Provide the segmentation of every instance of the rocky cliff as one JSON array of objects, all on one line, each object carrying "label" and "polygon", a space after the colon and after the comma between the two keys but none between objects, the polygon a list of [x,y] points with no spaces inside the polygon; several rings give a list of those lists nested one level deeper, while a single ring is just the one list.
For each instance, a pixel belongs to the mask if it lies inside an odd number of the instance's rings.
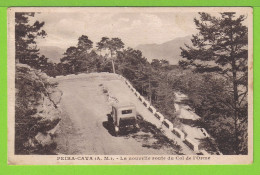
[{"label": "rocky cliff", "polygon": [[53,150],[54,150],[56,145],[53,140],[55,136],[55,132],[58,128],[61,117],[61,112],[59,107],[59,103],[61,99],[62,93],[58,88],[57,90],[57,84],[51,83],[47,80],[50,78],[44,73],[38,70],[33,69],[27,65],[21,64],[16,64],[15,87],[15,100],[16,98],[15,107],[15,154],[52,154]]}]

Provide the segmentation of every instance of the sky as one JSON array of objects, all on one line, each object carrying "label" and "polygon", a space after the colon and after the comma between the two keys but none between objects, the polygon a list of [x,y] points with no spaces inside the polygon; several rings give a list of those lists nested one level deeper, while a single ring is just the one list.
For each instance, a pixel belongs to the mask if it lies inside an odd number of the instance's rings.
[{"label": "sky", "polygon": [[76,46],[78,38],[82,35],[87,35],[94,43],[99,42],[101,38],[105,36],[110,38],[115,37],[120,37],[126,46],[134,48],[140,44],[151,44],[155,43],[158,44],[163,43],[178,37],[184,37],[193,34],[197,32],[193,20],[197,13],[180,13],[168,12],[164,13],[160,12],[154,13],[102,13],[70,13],[42,12],[40,13],[36,13],[34,19],[46,22],[43,28],[47,33],[47,37],[44,39],[38,39],[37,44],[39,47],[44,46],[57,46],[63,49],[65,49],[71,46]]},{"label": "sky", "polygon": [[[102,37],[120,37],[124,43],[126,47],[130,47],[134,48],[141,44],[160,44],[174,39],[178,37],[183,37],[198,33],[198,31],[194,23],[194,17],[199,18],[198,11],[206,11],[214,16],[219,15],[219,8],[170,8],[48,8],[42,8],[35,15],[31,22],[35,20],[44,21],[45,23],[43,29],[47,32],[47,37],[43,39],[38,38],[37,43],[38,47],[45,46],[57,46],[65,50],[66,49],[71,46],[76,46],[78,39],[81,35],[87,35],[94,44],[100,41]],[[239,13],[239,8],[236,7],[237,15],[242,13],[243,15],[245,9],[241,8]],[[233,11],[235,8],[221,8],[222,11]]]}]

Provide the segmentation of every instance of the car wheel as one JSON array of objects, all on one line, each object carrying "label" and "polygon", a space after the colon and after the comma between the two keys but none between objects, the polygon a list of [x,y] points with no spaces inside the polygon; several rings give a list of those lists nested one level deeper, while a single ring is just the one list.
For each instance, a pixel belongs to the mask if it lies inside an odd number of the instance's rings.
[{"label": "car wheel", "polygon": [[117,126],[114,127],[115,135],[116,136],[118,136],[119,132],[119,127]]},{"label": "car wheel", "polygon": [[137,124],[134,126],[138,129],[140,129],[140,126]]},{"label": "car wheel", "polygon": [[137,123],[134,127],[134,132],[138,132],[140,129],[140,127]]}]

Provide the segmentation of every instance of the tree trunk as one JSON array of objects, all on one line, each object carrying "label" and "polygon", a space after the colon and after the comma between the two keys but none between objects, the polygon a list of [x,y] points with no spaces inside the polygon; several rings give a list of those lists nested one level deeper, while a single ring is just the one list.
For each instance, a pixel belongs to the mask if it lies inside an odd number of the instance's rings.
[{"label": "tree trunk", "polygon": [[113,73],[115,73],[115,70],[114,61],[112,57],[112,63]]},{"label": "tree trunk", "polygon": [[152,95],[151,88],[150,75],[149,78],[149,101],[151,105],[152,99]]},{"label": "tree trunk", "polygon": [[233,78],[233,89],[234,107],[235,108],[234,113],[234,130],[235,128],[234,135],[235,139],[234,148],[236,154],[240,153],[239,152],[239,147],[238,132],[239,128],[238,127],[238,122],[237,124],[238,120],[238,90],[236,69],[235,61],[234,58],[232,62]]},{"label": "tree trunk", "polygon": [[[232,62],[232,67],[233,85],[233,89],[234,107],[234,129],[235,129],[234,133],[235,141],[234,146],[234,150],[236,154],[239,154],[239,147],[238,130],[239,129],[238,126],[238,92],[237,75],[237,71],[236,62],[234,55],[234,48],[232,42],[233,44],[233,28],[231,24],[230,27],[230,32],[231,50],[230,54]],[[230,21],[231,20],[231,16],[230,15],[229,19],[230,17]]]},{"label": "tree trunk", "polygon": [[111,49],[110,51],[111,53],[111,57],[112,65],[113,73],[115,73],[115,69],[113,57],[113,53]]}]

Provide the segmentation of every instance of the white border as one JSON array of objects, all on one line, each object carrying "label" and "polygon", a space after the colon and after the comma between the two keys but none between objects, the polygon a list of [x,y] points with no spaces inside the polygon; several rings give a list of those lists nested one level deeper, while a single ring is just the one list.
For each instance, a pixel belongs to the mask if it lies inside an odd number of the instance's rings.
[{"label": "white border", "polygon": [[[17,7],[17,8],[8,8],[8,164],[15,165],[124,165],[169,165],[176,164],[174,165],[205,164],[251,164],[253,161],[253,9],[249,7],[25,7],[27,8]],[[193,160],[193,158],[198,156],[181,156],[171,155],[175,160],[167,160],[165,161],[160,160],[144,161],[129,161],[121,161],[119,157],[148,157],[138,155],[128,156],[115,156],[117,155],[109,156],[105,156],[115,160],[103,161],[71,160],[57,160],[57,157],[65,157],[69,158],[76,157],[90,157],[86,155],[75,156],[75,155],[60,156],[38,155],[14,155],[14,131],[15,125],[14,121],[15,115],[15,37],[15,25],[14,16],[15,12],[51,12],[84,13],[116,13],[120,12],[129,13],[170,12],[212,12],[241,11],[244,13],[248,12],[248,27],[249,57],[248,66],[249,74],[248,79],[249,83],[248,102],[248,126],[248,155],[240,155],[228,156],[224,155],[212,156],[213,155],[205,156],[199,156],[200,157],[209,157],[209,160]],[[93,157],[104,157],[104,155],[93,155]],[[149,155],[149,157],[160,157],[157,155]],[[164,156],[166,159],[170,156]],[[191,157],[191,160],[186,160],[190,157]],[[176,160],[177,159],[183,159],[185,160]]]}]

